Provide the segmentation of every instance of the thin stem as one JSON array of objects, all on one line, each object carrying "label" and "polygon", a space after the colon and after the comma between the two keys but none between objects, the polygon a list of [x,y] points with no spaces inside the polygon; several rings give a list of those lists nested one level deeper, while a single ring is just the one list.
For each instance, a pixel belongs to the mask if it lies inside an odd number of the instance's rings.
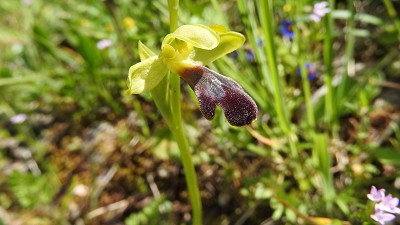
[{"label": "thin stem", "polygon": [[178,16],[179,4],[179,0],[168,0],[169,13],[170,19],[170,32],[174,32],[178,27]]},{"label": "thin stem", "polygon": [[193,218],[193,225],[202,225],[202,207],[200,195],[199,191],[197,178],[188,143],[182,126],[177,126],[177,129],[173,132],[177,143],[180,150],[180,154],[183,165],[187,187],[188,187],[189,195],[191,201]]},{"label": "thin stem", "polygon": [[[168,124],[170,128],[173,133],[179,148],[187,185],[189,193],[189,197],[192,205],[193,221],[193,225],[202,225],[202,208],[200,194],[199,192],[197,178],[191,154],[189,145],[186,138],[181,118],[180,89],[180,77],[173,73],[170,77],[170,99],[170,110],[172,118],[172,124],[171,121]],[[178,25],[178,18],[179,0],[168,0],[169,9],[170,15],[170,31],[171,33],[177,29]]]}]

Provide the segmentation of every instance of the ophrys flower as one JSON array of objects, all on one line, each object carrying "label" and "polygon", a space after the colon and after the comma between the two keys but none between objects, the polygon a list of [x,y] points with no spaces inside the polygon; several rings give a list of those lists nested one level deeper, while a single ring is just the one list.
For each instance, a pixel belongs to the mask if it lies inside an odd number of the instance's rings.
[{"label": "ophrys flower", "polygon": [[239,33],[228,31],[223,26],[213,26],[209,27],[202,25],[183,25],[165,37],[162,43],[160,55],[157,55],[142,43],[139,43],[139,52],[141,61],[130,68],[128,80],[129,94],[138,94],[153,88],[160,82],[169,71],[171,71],[181,76],[190,86],[194,90],[199,102],[201,111],[207,119],[213,119],[217,105],[222,108],[227,119],[232,125],[239,126],[247,125],[256,119],[257,111],[257,106],[251,97],[243,91],[240,85],[231,79],[215,72],[204,66],[223,56],[237,49],[242,46],[245,40],[244,36]]}]

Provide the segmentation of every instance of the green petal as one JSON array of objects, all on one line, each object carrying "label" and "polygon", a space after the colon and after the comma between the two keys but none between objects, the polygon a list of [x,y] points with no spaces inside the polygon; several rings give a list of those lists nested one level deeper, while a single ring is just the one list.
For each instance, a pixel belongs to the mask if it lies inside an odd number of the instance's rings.
[{"label": "green petal", "polygon": [[174,39],[178,39],[184,41],[189,44],[197,48],[210,50],[218,46],[219,40],[219,35],[212,29],[206,26],[198,24],[199,25],[184,25],[175,30],[173,33],[167,35],[163,40],[163,44],[170,44]]},{"label": "green petal", "polygon": [[128,89],[129,87],[128,93],[133,94],[138,94],[151,89],[155,87],[163,78],[167,73],[167,69],[164,63],[157,56],[153,56],[142,61],[130,67],[129,71],[128,80]]},{"label": "green petal", "polygon": [[138,46],[139,54],[141,61],[144,61],[146,59],[156,55],[155,53],[150,50],[150,48],[149,48],[144,44],[140,41],[139,42]]},{"label": "green petal", "polygon": [[243,45],[245,41],[245,37],[241,34],[236,32],[228,32],[224,33],[220,33],[220,40],[219,45],[215,48],[210,50],[198,49],[195,48],[193,54],[190,58],[195,61],[200,62],[204,65],[206,65],[223,56],[239,48]]}]

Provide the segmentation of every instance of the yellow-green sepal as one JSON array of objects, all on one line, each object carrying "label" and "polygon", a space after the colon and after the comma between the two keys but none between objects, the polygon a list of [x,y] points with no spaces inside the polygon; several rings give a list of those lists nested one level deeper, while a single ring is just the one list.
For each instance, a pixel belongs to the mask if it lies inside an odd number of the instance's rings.
[{"label": "yellow-green sepal", "polygon": [[167,73],[167,68],[161,59],[157,56],[153,56],[146,59],[130,67],[129,71],[128,80],[128,94],[139,94],[143,92],[151,89],[155,87],[164,77]]},{"label": "yellow-green sepal", "polygon": [[153,51],[149,50],[151,49],[149,48],[144,44],[140,41],[139,40],[138,46],[139,54],[141,61],[144,61],[146,59],[156,55]]},{"label": "yellow-green sepal", "polygon": [[163,40],[163,44],[172,44],[173,40],[178,39],[187,43],[191,45],[196,48],[205,49],[209,50],[214,48],[218,46],[219,42],[219,35],[212,29],[206,26],[198,24],[199,25],[184,25],[178,28],[172,33],[167,35]]},{"label": "yellow-green sepal", "polygon": [[244,43],[245,42],[245,38],[242,34],[235,32],[224,32],[226,33],[221,33],[219,34],[220,38],[219,44],[217,47],[210,50],[195,48],[190,58],[194,61],[199,62],[204,65],[206,65],[227,54],[236,50],[241,47]]}]

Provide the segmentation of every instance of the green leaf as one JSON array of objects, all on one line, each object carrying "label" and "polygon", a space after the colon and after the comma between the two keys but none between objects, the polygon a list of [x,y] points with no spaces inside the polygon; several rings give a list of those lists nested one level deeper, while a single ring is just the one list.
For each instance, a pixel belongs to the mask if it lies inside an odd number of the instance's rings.
[{"label": "green leaf", "polygon": [[162,44],[170,44],[174,39],[178,39],[183,41],[197,48],[210,50],[218,46],[220,40],[219,36],[215,31],[208,27],[203,25],[183,25],[177,29],[172,33],[167,35],[164,39]]},{"label": "green leaf", "polygon": [[382,147],[383,148],[378,148],[375,153],[375,156],[384,164],[400,165],[400,152],[396,151],[395,150],[390,148]]},{"label": "green leaf", "polygon": [[208,50],[197,48],[194,49],[194,55],[192,56],[192,60],[199,62],[201,62],[204,66],[227,54],[239,48],[243,45],[245,41],[245,37],[241,34],[236,32],[228,32],[220,34],[220,40],[219,45],[215,48],[211,50]]},{"label": "green leaf", "polygon": [[128,80],[128,89],[129,87],[128,93],[133,94],[138,94],[151,89],[155,87],[163,78],[167,73],[168,70],[162,60],[157,57],[159,56],[153,56],[149,58],[130,67],[129,71]]}]

